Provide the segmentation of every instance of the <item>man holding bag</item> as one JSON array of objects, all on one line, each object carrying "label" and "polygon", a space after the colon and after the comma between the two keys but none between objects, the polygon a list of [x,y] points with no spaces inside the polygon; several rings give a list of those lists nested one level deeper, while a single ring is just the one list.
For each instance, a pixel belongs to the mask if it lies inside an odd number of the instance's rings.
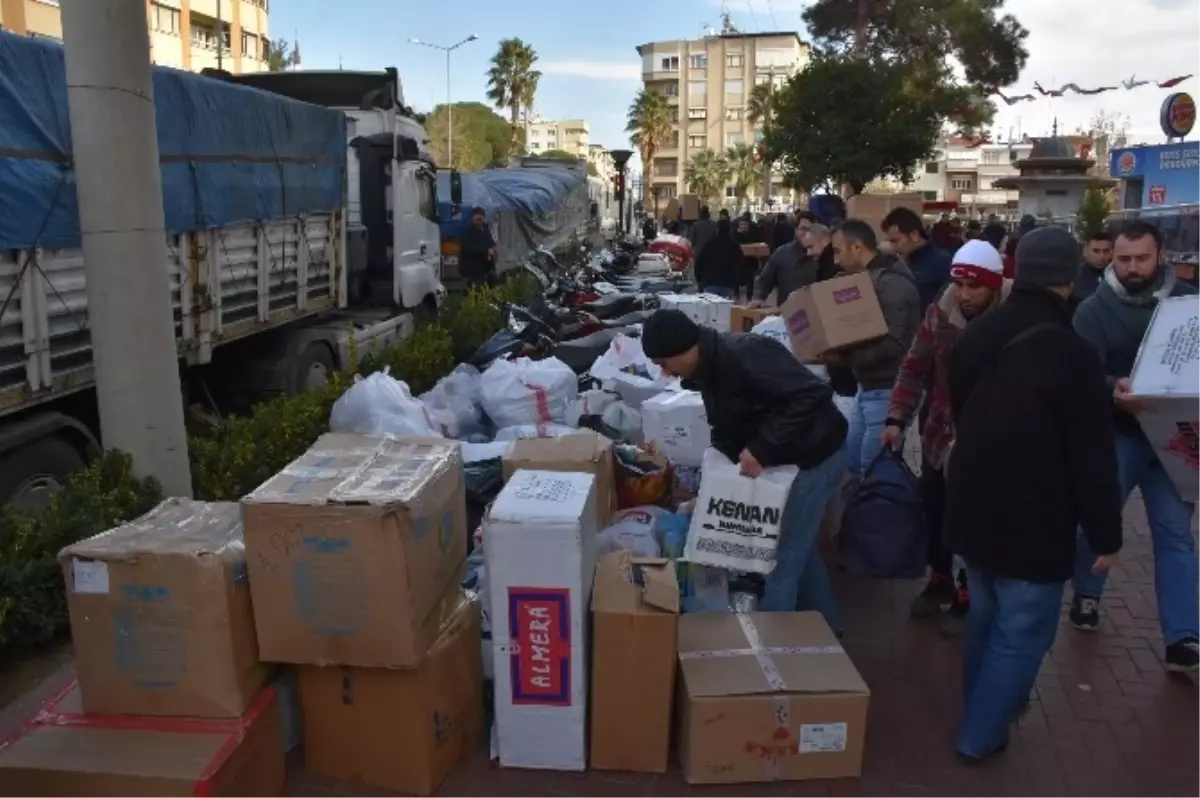
[{"label": "man holding bag", "polygon": [[836,632],[841,626],[828,574],[816,548],[817,533],[829,499],[840,483],[846,464],[847,421],[834,403],[832,390],[797,360],[786,346],[771,338],[754,334],[721,333],[699,326],[679,310],[658,310],[644,325],[642,340],[644,354],[670,375],[684,378],[686,387],[700,391],[711,428],[712,446],[737,465],[744,476],[757,479],[768,468],[791,465],[799,469],[782,514],[775,569],[766,577],[765,592],[759,607],[763,611],[819,610]]}]

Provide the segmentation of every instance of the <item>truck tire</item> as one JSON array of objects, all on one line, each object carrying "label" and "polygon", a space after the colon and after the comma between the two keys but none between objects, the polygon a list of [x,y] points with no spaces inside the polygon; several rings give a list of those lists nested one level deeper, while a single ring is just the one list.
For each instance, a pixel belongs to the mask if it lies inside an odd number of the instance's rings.
[{"label": "truck tire", "polygon": [[85,466],[86,462],[83,454],[60,436],[51,435],[21,446],[0,457],[0,504],[7,504],[15,509],[35,511],[45,507],[50,495],[63,487],[69,474]]},{"label": "truck tire", "polygon": [[292,371],[291,392],[294,396],[326,385],[337,368],[334,356],[327,344],[315,340],[307,346],[295,360]]}]

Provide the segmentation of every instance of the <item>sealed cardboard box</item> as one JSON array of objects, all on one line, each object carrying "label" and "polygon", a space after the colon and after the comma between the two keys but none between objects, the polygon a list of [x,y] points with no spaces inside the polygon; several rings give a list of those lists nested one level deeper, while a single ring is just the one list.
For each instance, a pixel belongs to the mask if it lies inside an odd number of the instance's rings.
[{"label": "sealed cardboard box", "polygon": [[602,529],[617,510],[617,502],[612,444],[609,439],[590,430],[581,430],[577,433],[557,438],[537,438],[517,441],[510,452],[502,458],[503,474],[506,481],[519,470],[531,470],[587,473],[595,478],[596,529]]},{"label": "sealed cardboard box", "polygon": [[592,595],[593,657],[591,680],[590,740],[591,766],[599,769],[665,773],[668,763],[676,664],[676,625],[681,603],[675,571],[668,559],[636,559],[629,551],[618,551],[599,559]]},{"label": "sealed cardboard box", "polygon": [[819,613],[718,613],[682,615],[678,625],[680,678],[677,744],[684,777],[691,784],[753,782],[858,777],[861,773],[869,698],[869,690]]},{"label": "sealed cardboard box", "polygon": [[733,301],[715,294],[662,294],[660,298],[661,307],[676,309],[681,311],[699,325],[715,329],[720,332],[729,332],[731,328]]},{"label": "sealed cardboard box", "polygon": [[0,744],[0,796],[137,796],[277,796],[284,793],[285,762],[274,688],[268,687],[259,692],[242,718],[231,720],[83,714],[77,685],[72,685],[44,708],[15,738]]},{"label": "sealed cardboard box", "polygon": [[1200,299],[1193,295],[1160,300],[1142,342],[1131,377],[1132,392],[1144,401],[1145,408],[1137,417],[1164,468],[1185,501],[1196,502],[1200,496],[1200,469],[1198,465],[1198,436],[1200,408]]},{"label": "sealed cardboard box", "polygon": [[771,254],[769,246],[765,243],[759,242],[747,243],[741,245],[743,255],[746,257],[757,258],[767,258]]},{"label": "sealed cardboard box", "polygon": [[711,431],[701,394],[693,391],[662,392],[648,401],[642,406],[643,437],[645,441],[655,443],[659,450],[673,465],[699,467],[702,463],[704,452],[710,445]]},{"label": "sealed cardboard box", "polygon": [[448,611],[453,608],[466,552],[465,498],[462,463],[458,442],[441,439],[380,438],[351,434],[326,434],[304,455],[242,500],[245,542],[260,654],[265,661],[301,664],[336,664],[366,667],[416,667],[435,640]]},{"label": "sealed cardboard box", "polygon": [[683,221],[694,221],[699,219],[700,199],[698,195],[692,194],[684,194],[679,197],[680,203],[681,217]]},{"label": "sealed cardboard box", "polygon": [[484,724],[480,647],[480,611],[478,603],[462,599],[423,662],[416,669],[395,669],[301,666],[297,669],[304,721],[306,768],[317,774],[394,791],[430,796],[466,755],[478,747]]},{"label": "sealed cardboard box", "polygon": [[741,305],[734,305],[731,309],[731,323],[730,328],[732,332],[751,332],[755,326],[767,318],[778,315],[778,308],[770,307],[754,308]]},{"label": "sealed cardboard box", "polygon": [[236,503],[208,503],[172,497],[141,518],[65,548],[58,556],[64,570],[69,613],[84,710],[90,713],[191,716],[221,718],[239,718],[268,679],[268,670],[259,660],[247,574],[240,509]]},{"label": "sealed cardboard box", "polygon": [[808,361],[829,351],[872,341],[887,335],[887,326],[869,274],[860,272],[815,283],[792,292],[780,309],[780,314],[786,323],[793,351],[801,361]]},{"label": "sealed cardboard box", "polygon": [[588,608],[594,573],[596,544],[595,479],[590,474],[517,470],[496,499],[485,521],[485,552],[492,621],[497,754],[501,766],[583,771],[586,767],[586,739],[588,640]]},{"label": "sealed cardboard box", "polygon": [[902,192],[891,194],[860,194],[850,197],[846,202],[847,216],[867,222],[878,233],[882,232],[881,225],[884,218],[893,210],[902,207],[912,210],[920,217],[923,212],[923,198],[921,192]]}]

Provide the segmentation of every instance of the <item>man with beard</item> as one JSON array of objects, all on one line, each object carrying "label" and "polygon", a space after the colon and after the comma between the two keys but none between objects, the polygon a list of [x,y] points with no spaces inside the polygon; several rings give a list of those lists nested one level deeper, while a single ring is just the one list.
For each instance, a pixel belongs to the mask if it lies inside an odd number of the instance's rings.
[{"label": "man with beard", "polygon": [[[1144,335],[1160,299],[1197,294],[1196,288],[1176,280],[1172,267],[1161,262],[1162,237],[1157,227],[1139,219],[1124,223],[1115,241],[1113,262],[1093,295],[1080,305],[1073,320],[1076,331],[1096,350],[1104,364],[1112,400],[1116,440],[1120,498],[1123,505],[1135,487],[1140,489],[1151,531],[1155,561],[1155,587],[1168,671],[1195,672],[1198,666],[1198,571],[1195,541],[1190,529],[1194,506],[1183,500],[1142,430],[1137,417],[1144,407],[1131,396],[1130,376]],[[1098,627],[1100,598],[1106,581],[1104,574],[1091,572],[1084,561],[1091,555],[1085,539],[1078,546],[1070,622],[1078,629],[1092,632]]]},{"label": "man with beard", "polygon": [[942,521],[945,509],[946,483],[943,469],[954,434],[949,401],[948,372],[952,348],[970,321],[1001,303],[1011,288],[1011,282],[1004,278],[1001,254],[985,240],[968,241],[956,254],[950,272],[952,281],[928,308],[896,377],[882,441],[885,446],[898,450],[903,444],[904,431],[924,402],[928,413],[922,413],[921,428],[922,447],[921,496],[928,529],[927,551],[930,574],[927,584],[911,605],[912,617],[939,617],[942,634],[959,637],[970,605],[965,576],[954,582],[951,551],[945,545]]},{"label": "man with beard", "polygon": [[1075,309],[1094,293],[1101,283],[1105,271],[1111,263],[1113,255],[1113,239],[1109,233],[1102,231],[1091,234],[1085,245],[1083,263],[1072,289],[1071,301]]},{"label": "man with beard", "polygon": [[793,291],[813,283],[818,279],[818,263],[806,245],[806,237],[813,224],[810,218],[802,216],[798,219],[793,240],[782,245],[772,253],[755,280],[750,305],[754,307],[763,307],[774,292],[776,306],[782,305]]},{"label": "man with beard", "polygon": [[922,219],[912,209],[901,207],[891,211],[882,221],[880,227],[895,253],[903,257],[914,277],[919,291],[922,312],[930,305],[950,280],[951,258],[949,252],[934,245],[928,238]]}]

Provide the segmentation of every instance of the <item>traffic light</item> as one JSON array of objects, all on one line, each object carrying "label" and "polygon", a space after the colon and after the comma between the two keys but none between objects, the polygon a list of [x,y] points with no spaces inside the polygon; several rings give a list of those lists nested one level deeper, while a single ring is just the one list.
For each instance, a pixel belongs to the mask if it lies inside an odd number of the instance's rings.
[{"label": "traffic light", "polygon": [[614,177],[614,182],[615,196],[619,202],[623,198],[625,189],[625,176],[623,172],[618,172]]}]

